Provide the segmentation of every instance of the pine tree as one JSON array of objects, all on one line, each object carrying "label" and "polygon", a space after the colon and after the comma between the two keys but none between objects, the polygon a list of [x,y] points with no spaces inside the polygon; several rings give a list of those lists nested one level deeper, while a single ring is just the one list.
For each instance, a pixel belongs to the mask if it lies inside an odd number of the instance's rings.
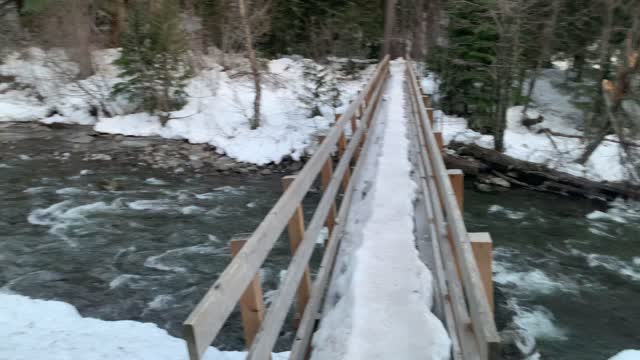
[{"label": "pine tree", "polygon": [[186,94],[185,89],[187,80],[192,74],[186,58],[187,49],[186,40],[182,34],[179,21],[179,6],[177,0],[162,0],[161,5],[154,10],[140,3],[136,5],[129,19],[129,28],[124,38],[121,56],[115,63],[121,70],[120,77],[125,80],[115,85],[113,92],[114,96],[122,95],[138,105],[140,109],[159,116],[163,125],[169,120],[169,113],[182,107],[185,103]]},{"label": "pine tree", "polygon": [[305,61],[303,68],[303,75],[305,79],[305,85],[303,93],[299,96],[299,100],[303,103],[308,110],[310,118],[323,115],[322,110],[323,105],[334,109],[342,105],[341,100],[341,93],[337,85],[337,79],[329,66],[323,66],[310,61]]},{"label": "pine tree", "polygon": [[494,116],[496,100],[495,87],[495,80],[492,76],[490,69],[496,63],[496,48],[499,36],[496,27],[490,17],[490,8],[487,0],[473,0],[465,3],[451,2],[446,5],[450,22],[448,28],[448,45],[436,48],[428,60],[428,67],[439,74],[442,82],[440,87],[442,108],[446,112],[470,117],[470,126],[476,129],[484,130],[488,129]]}]

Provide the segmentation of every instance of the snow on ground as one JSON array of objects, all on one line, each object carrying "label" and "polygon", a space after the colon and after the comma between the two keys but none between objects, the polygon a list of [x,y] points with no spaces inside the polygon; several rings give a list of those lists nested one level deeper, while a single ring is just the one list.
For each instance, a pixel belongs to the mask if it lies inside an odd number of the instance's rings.
[{"label": "snow on ground", "polygon": [[438,110],[434,112],[434,116],[437,120],[437,124],[442,132],[445,144],[448,144],[452,142],[459,142],[467,144],[475,144],[487,148],[493,148],[494,144],[493,136],[489,135],[484,135],[468,128],[468,124],[466,119],[459,117],[446,115],[442,111]]},{"label": "snow on ground", "polygon": [[0,121],[32,121],[41,120],[46,123],[59,122],[89,125],[95,123],[95,119],[91,114],[91,107],[104,103],[113,112],[123,111],[126,107],[124,103],[110,99],[111,87],[118,82],[118,69],[110,63],[117,58],[119,53],[117,49],[98,50],[93,53],[93,62],[97,74],[83,80],[75,80],[78,69],[76,64],[70,61],[63,51],[54,49],[47,52],[37,48],[29,48],[22,53],[14,52],[0,63],[0,76],[15,77],[15,83],[10,85],[17,85],[17,89],[8,88],[0,92]]},{"label": "snow on ground", "polygon": [[411,178],[411,171],[403,86],[405,62],[393,61],[391,67],[392,75],[388,86],[387,101],[377,121],[383,121],[387,114],[395,114],[388,123],[381,123],[373,136],[378,146],[377,152],[369,153],[365,161],[368,166],[358,181],[351,213],[347,226],[327,301],[327,308],[319,330],[314,337],[313,359],[414,359],[418,357],[426,359],[449,359],[450,340],[441,322],[431,312],[433,294],[431,273],[419,259],[415,243],[413,216],[416,185]]},{"label": "snow on ground", "polygon": [[[544,121],[528,129],[520,122],[523,106],[517,106],[510,108],[507,115],[507,127],[504,138],[505,154],[518,159],[543,164],[551,168],[596,181],[607,181],[612,182],[627,181],[634,179],[621,162],[621,147],[615,142],[605,141],[596,150],[584,166],[575,162],[584,151],[585,145],[579,138],[562,137],[537,132],[544,127],[554,132],[579,136],[583,133],[576,129],[583,114],[571,101],[571,96],[561,89],[559,85],[564,81],[564,74],[561,70],[549,69],[544,71],[536,83],[532,97],[533,103],[527,114],[535,119],[538,115],[544,116]],[[447,115],[437,110],[435,115],[441,125],[445,143],[455,142],[472,143],[487,148],[493,148],[493,136],[483,135],[468,128],[466,119]],[[616,140],[616,136],[608,136],[608,140]],[[425,80],[423,83],[431,84],[434,80]]]},{"label": "snow on ground", "polygon": [[[192,143],[207,143],[216,147],[217,151],[240,161],[261,164],[280,161],[288,156],[298,160],[312,144],[314,135],[326,130],[334,120],[335,112],[340,112],[363,85],[372,67],[365,71],[365,76],[357,80],[338,81],[343,105],[335,109],[325,105],[321,106],[322,116],[308,118],[308,110],[299,98],[304,92],[303,66],[309,60],[285,58],[270,61],[263,80],[262,123],[258,129],[250,131],[249,122],[252,112],[254,92],[253,83],[248,76],[234,76],[231,71],[225,71],[211,58],[204,58],[206,68],[198,73],[187,85],[188,100],[184,108],[171,114],[172,119],[163,128],[157,118],[145,113],[131,113],[133,107],[122,99],[114,99],[110,96],[111,90],[119,80],[117,67],[111,63],[118,57],[118,49],[109,49],[93,52],[96,74],[85,80],[73,80],[78,69],[62,52],[53,50],[48,52],[33,48],[25,54],[14,53],[0,64],[0,75],[15,77],[15,84],[29,85],[27,90],[0,89],[0,121],[30,121],[39,120],[46,123],[59,122],[85,124],[95,124],[96,131],[134,136],[160,136],[173,139],[185,139]],[[98,121],[90,114],[92,108],[104,104],[110,115],[103,114]]]},{"label": "snow on ground", "polygon": [[[19,295],[0,293],[0,359],[23,360],[39,359],[56,360],[81,359],[86,360],[182,360],[188,358],[186,343],[181,339],[170,336],[167,332],[153,324],[130,321],[107,321],[82,317],[73,306],[63,302],[38,300]],[[204,356],[204,360],[229,360],[244,359],[246,354],[242,352],[223,352],[211,347]],[[273,355],[273,360],[285,360],[288,356],[287,352]]]},{"label": "snow on ground", "polygon": [[624,350],[609,359],[610,360],[640,360],[640,350]]}]

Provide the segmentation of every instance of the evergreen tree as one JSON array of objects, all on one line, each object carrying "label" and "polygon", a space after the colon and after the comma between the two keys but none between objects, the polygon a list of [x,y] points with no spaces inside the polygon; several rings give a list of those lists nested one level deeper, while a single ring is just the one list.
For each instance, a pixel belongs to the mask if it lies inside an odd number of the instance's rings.
[{"label": "evergreen tree", "polygon": [[129,19],[129,28],[124,38],[121,56],[115,63],[121,70],[120,77],[125,80],[115,85],[113,92],[114,96],[124,95],[133,103],[137,103],[140,109],[159,116],[163,125],[169,120],[169,113],[182,107],[185,103],[185,94],[186,81],[192,74],[186,58],[187,48],[186,41],[180,28],[179,15],[179,6],[177,0],[162,0],[161,5],[151,10],[148,5],[140,3],[136,5]]},{"label": "evergreen tree", "polygon": [[340,97],[341,93],[337,85],[337,80],[335,75],[330,67],[317,64],[312,61],[306,61],[303,68],[303,73],[305,80],[305,84],[303,92],[299,97],[300,101],[308,108],[310,118],[323,115],[321,108],[327,106],[334,109],[342,105]]},{"label": "evergreen tree", "polygon": [[450,1],[447,5],[447,11],[449,15],[448,38],[448,44],[436,48],[428,60],[428,68],[439,74],[442,82],[440,87],[441,99],[441,106],[445,112],[465,116],[470,116],[470,127],[480,130],[488,130],[494,115],[496,102],[495,85],[495,80],[492,76],[491,69],[496,63],[496,49],[499,36],[495,25],[490,16],[491,7],[488,0],[473,0],[463,3]]}]

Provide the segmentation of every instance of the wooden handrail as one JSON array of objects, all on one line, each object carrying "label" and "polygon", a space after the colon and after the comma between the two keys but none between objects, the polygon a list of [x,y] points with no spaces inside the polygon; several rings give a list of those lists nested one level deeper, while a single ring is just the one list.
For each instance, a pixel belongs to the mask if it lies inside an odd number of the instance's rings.
[{"label": "wooden handrail", "polygon": [[378,66],[372,78],[358,97],[347,109],[329,132],[324,141],[297,176],[238,253],[205,295],[184,323],[184,331],[191,360],[199,360],[215,338],[245,290],[262,265],[277,240],[323,167],[328,161],[342,134],[346,125],[354,118],[358,109],[364,106],[365,114],[336,169],[300,246],[293,258],[277,299],[268,310],[263,324],[251,347],[249,358],[268,359],[287,310],[290,305],[313,248],[313,241],[321,229],[344,175],[366,129],[366,115],[373,116],[372,111],[377,106],[377,98],[371,105],[367,102],[374,96],[380,97],[381,88],[387,75],[389,60],[388,55]]},{"label": "wooden handrail", "polygon": [[[464,221],[452,187],[448,177],[446,168],[432,128],[431,122],[424,106],[416,106],[417,118],[421,134],[424,138],[424,149],[427,155],[428,176],[432,176],[439,202],[444,215],[443,219],[435,219],[435,223],[446,223],[446,229],[453,246],[451,253],[457,260],[473,332],[477,341],[479,359],[489,359],[494,357],[500,340],[495,324],[492,311],[484,291],[484,286],[480,277]],[[409,82],[410,96],[412,103],[419,104],[423,102],[412,63],[407,61],[407,78]],[[446,251],[449,245],[446,240],[440,242],[440,246]],[[456,269],[449,271],[445,269],[445,273],[449,273]],[[443,239],[441,232],[438,238]],[[440,208],[439,204],[433,208]]]},{"label": "wooden handrail", "polygon": [[[356,181],[351,181],[344,194],[336,222],[336,228],[330,237],[328,246],[325,250],[312,290],[311,300],[306,308],[297,331],[289,359],[292,360],[302,360],[306,358],[315,324],[316,316],[320,310],[330,277],[342,234],[348,218],[351,201],[355,191]],[[374,102],[372,106],[367,110],[371,112],[363,117],[366,119],[368,115],[373,118],[377,109],[377,104],[381,96],[384,83],[378,88],[377,93],[373,96]],[[358,159],[350,179],[357,179],[363,168],[363,163],[362,159]],[[363,153],[366,154],[373,141],[373,137],[370,137],[365,141]],[[364,128],[366,122],[362,122],[360,128],[366,131],[371,131],[375,126],[377,122],[373,122],[371,129]]]},{"label": "wooden handrail", "polygon": [[302,276],[305,267],[311,257],[319,234],[331,209],[334,205],[334,200],[341,185],[341,180],[349,166],[352,157],[366,129],[366,123],[362,122],[352,138],[344,155],[341,159],[326,188],[301,243],[292,260],[272,305],[268,310],[259,333],[253,343],[247,359],[267,360],[276,341],[289,309],[293,301],[298,284]]},{"label": "wooden handrail", "polygon": [[[420,162],[418,168],[424,200],[425,210],[430,227],[430,236],[434,261],[433,268],[437,282],[439,295],[443,303],[442,315],[452,343],[452,359],[457,360],[480,359],[480,353],[477,342],[471,328],[470,318],[456,265],[454,253],[449,242],[445,216],[441,205],[442,201],[435,183],[435,178],[428,151],[423,150],[427,148],[425,135],[418,121],[412,121],[415,128],[415,135],[419,148]],[[420,105],[412,101],[415,114],[419,114]]]}]

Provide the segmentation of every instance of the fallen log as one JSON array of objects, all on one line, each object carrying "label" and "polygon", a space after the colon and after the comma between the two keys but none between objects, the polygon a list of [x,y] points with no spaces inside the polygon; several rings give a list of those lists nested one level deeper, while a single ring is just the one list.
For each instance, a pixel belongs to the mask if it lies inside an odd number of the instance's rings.
[{"label": "fallen log", "polygon": [[[584,139],[584,136],[580,135],[567,134],[553,131],[548,128],[543,128],[537,131],[538,134],[543,133],[554,136],[560,137],[580,139],[580,140]],[[632,147],[640,147],[640,145],[636,143],[627,141],[623,141],[607,138],[606,137],[601,141],[606,142],[610,142],[619,144]]]},{"label": "fallen log", "polygon": [[618,197],[640,199],[640,186],[624,183],[617,183],[604,181],[600,182],[587,179],[549,168],[544,165],[517,159],[494,150],[481,147],[474,144],[466,144],[454,142],[449,144],[448,148],[454,150],[456,154],[446,153],[445,160],[447,167],[453,168],[466,169],[465,174],[476,176],[493,172],[510,173],[502,178],[521,187],[523,183],[528,184],[530,188],[542,191],[571,195],[576,195],[591,198],[601,198],[612,200]]}]

